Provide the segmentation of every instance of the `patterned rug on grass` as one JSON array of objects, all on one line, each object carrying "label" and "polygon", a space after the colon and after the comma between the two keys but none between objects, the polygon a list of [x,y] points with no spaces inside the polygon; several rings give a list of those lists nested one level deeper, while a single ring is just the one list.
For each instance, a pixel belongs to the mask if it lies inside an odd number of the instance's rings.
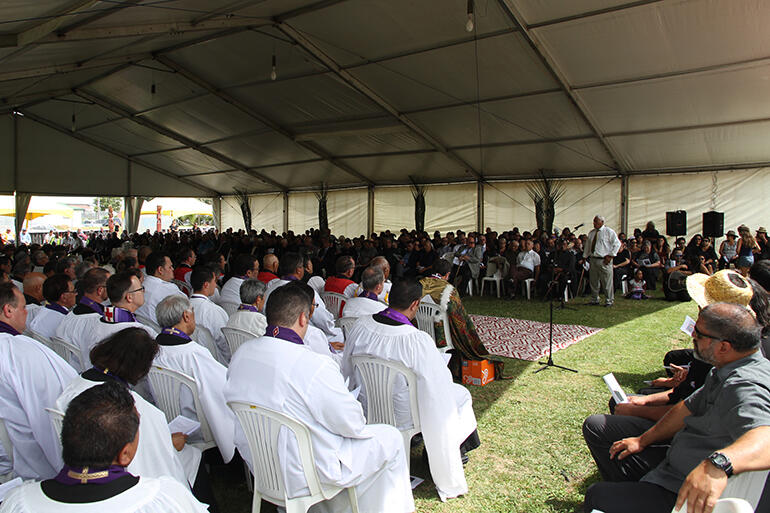
[{"label": "patterned rug on grass", "polygon": [[[501,356],[531,361],[535,361],[548,354],[549,338],[549,324],[535,321],[477,315],[471,315],[480,339],[491,354]],[[602,330],[601,329],[578,325],[554,324],[553,341],[553,351],[555,352],[578,342]]]}]

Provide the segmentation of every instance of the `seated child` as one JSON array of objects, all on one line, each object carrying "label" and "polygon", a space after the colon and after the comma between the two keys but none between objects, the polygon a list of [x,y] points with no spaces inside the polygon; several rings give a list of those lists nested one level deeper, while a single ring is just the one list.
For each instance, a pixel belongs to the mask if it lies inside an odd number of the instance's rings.
[{"label": "seated child", "polygon": [[628,282],[630,289],[629,293],[625,297],[629,299],[635,299],[639,300],[644,299],[650,299],[644,292],[645,291],[646,283],[643,277],[643,272],[641,269],[637,269],[634,275],[634,279],[628,280]]}]

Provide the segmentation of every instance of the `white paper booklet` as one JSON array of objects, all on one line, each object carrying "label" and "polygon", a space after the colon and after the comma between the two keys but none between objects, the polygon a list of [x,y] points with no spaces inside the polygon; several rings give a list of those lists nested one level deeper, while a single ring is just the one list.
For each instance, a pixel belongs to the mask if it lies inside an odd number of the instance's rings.
[{"label": "white paper booklet", "polygon": [[629,402],[627,396],[618,383],[612,372],[602,377],[606,384],[617,404]]},{"label": "white paper booklet", "polygon": [[179,415],[169,423],[169,429],[171,433],[176,433],[181,432],[188,436],[196,431],[200,428],[200,422],[190,419],[181,415]]}]

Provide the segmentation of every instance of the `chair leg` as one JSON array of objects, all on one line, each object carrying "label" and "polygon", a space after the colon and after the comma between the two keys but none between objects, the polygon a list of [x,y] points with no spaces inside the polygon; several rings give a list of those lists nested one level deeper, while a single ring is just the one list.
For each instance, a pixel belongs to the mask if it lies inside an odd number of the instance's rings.
[{"label": "chair leg", "polygon": [[253,484],[253,478],[251,474],[248,466],[245,460],[243,460],[244,472],[245,472],[247,488],[249,492],[253,492],[254,489]]},{"label": "chair leg", "polygon": [[252,513],[260,513],[261,507],[261,500],[262,502],[261,494],[256,490],[254,490],[253,496]]},{"label": "chair leg", "polygon": [[355,487],[352,486],[348,488],[348,493],[351,506],[352,513],[359,513],[356,490]]},{"label": "chair leg", "polygon": [[497,294],[497,298],[500,298],[501,296],[501,280],[497,280],[496,282]]}]

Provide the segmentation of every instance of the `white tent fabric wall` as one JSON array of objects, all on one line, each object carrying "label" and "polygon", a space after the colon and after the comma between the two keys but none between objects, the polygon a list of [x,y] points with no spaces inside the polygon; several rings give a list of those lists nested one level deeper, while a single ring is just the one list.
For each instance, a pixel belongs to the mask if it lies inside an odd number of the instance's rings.
[{"label": "white tent fabric wall", "polygon": [[606,225],[617,231],[621,231],[620,224],[621,179],[617,178],[602,178],[600,179],[585,179],[565,180],[565,195],[556,203],[554,225],[561,229],[566,226],[572,229],[581,223],[585,225],[577,231],[580,233],[587,233],[592,227],[592,218],[598,214],[604,216]]},{"label": "white tent fabric wall", "polygon": [[[770,173],[766,168],[745,170],[723,171],[716,173],[716,190],[714,190],[713,173],[700,173],[669,175],[655,175],[633,176],[629,178],[629,231],[637,227],[643,228],[647,221],[653,221],[659,232],[665,233],[665,211],[682,210],[687,211],[687,226],[688,238],[697,233],[702,233],[702,213],[712,210],[725,213],[724,230],[736,229],[739,224],[748,224],[754,231],[759,225],[767,227],[770,223],[770,213],[767,209],[766,194],[770,189]],[[715,201],[711,200],[715,191]]]},{"label": "white tent fabric wall", "polygon": [[374,232],[381,232],[389,229],[393,230],[401,227],[414,228],[414,202],[412,194],[408,187],[377,187],[374,191]]},{"label": "white tent fabric wall", "polygon": [[288,204],[289,208],[288,217],[288,228],[296,234],[302,233],[310,227],[318,227],[318,201],[314,193],[310,192],[296,193],[290,194]]},{"label": "white tent fabric wall", "polygon": [[[435,185],[428,186],[425,196],[426,209],[425,218],[425,230],[431,232],[438,230],[442,232],[461,229],[466,231],[475,230],[476,226],[476,202],[477,192],[475,183],[465,183],[463,184]],[[381,187],[375,188],[374,199],[374,230],[378,232],[389,229],[393,231],[403,228],[413,229],[415,225],[414,210],[414,200],[410,187]]]},{"label": "white tent fabric wall", "polygon": [[[250,205],[252,213],[252,228],[259,230],[264,229],[268,231],[274,230],[278,233],[284,232],[283,221],[283,206],[282,195],[278,193],[271,194],[257,195],[250,196]],[[233,196],[226,196],[222,198],[221,216],[222,220],[222,231],[231,228],[236,231],[244,228],[243,218],[238,200]]]},{"label": "white tent fabric wall", "polygon": [[[367,206],[368,192],[365,188],[329,191],[327,201],[328,220],[331,233],[352,237],[356,237],[367,232],[367,220],[368,210]],[[318,227],[317,216],[313,226]]]}]

